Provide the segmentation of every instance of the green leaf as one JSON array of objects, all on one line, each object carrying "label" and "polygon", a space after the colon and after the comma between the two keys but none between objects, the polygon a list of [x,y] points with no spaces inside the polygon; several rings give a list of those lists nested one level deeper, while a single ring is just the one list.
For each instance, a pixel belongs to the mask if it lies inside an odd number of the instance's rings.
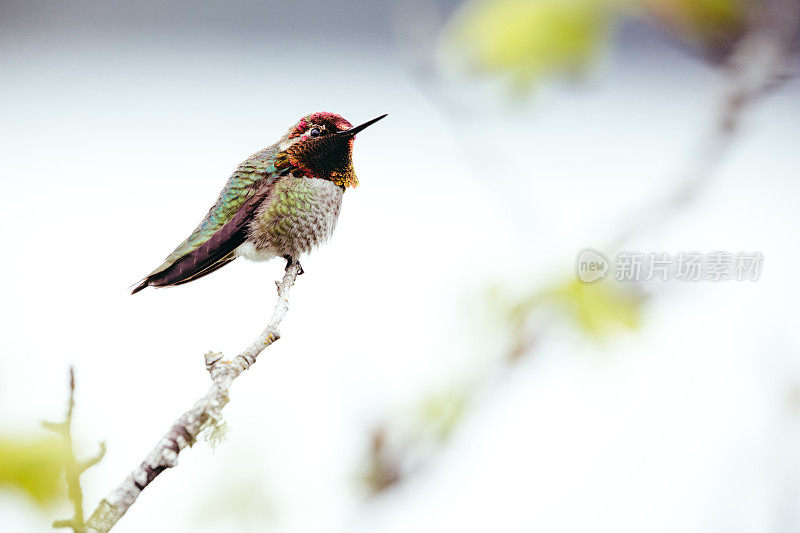
[{"label": "green leaf", "polygon": [[26,438],[0,437],[0,485],[13,486],[27,493],[40,505],[45,506],[53,503],[65,495],[65,486],[62,476],[63,469],[68,457],[62,440],[56,437],[47,436]]},{"label": "green leaf", "polygon": [[613,331],[623,329],[632,330],[640,327],[643,298],[629,287],[610,281],[592,284],[586,284],[578,280],[570,280],[549,292],[549,299],[563,310],[586,335],[595,338],[600,338]]},{"label": "green leaf", "polygon": [[608,41],[613,13],[619,2],[610,0],[478,0],[467,4],[454,19],[446,41],[474,69],[488,73],[506,75],[518,89],[526,89],[547,75],[564,73],[573,74],[583,71],[595,57],[601,45]]}]

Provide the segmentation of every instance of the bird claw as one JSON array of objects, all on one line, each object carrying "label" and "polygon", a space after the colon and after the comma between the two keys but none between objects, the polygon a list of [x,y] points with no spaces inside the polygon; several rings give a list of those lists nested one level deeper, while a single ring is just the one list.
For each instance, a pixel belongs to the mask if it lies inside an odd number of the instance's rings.
[{"label": "bird claw", "polygon": [[[295,260],[290,256],[289,255],[285,255],[284,257],[287,261],[285,269],[287,271],[294,264]],[[300,261],[296,261],[298,266],[298,276],[304,274],[304,270],[299,262]]]}]

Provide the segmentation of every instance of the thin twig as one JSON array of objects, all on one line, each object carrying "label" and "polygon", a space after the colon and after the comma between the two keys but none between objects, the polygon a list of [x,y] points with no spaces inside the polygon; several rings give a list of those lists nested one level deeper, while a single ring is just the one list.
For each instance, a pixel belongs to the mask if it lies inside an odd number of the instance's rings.
[{"label": "thin twig", "polygon": [[281,282],[277,282],[278,300],[268,325],[250,346],[230,361],[223,359],[221,354],[210,352],[205,355],[205,362],[213,383],[208,392],[177,420],[143,461],[121,484],[102,500],[91,516],[86,526],[88,532],[107,532],[113,527],[135,502],[143,490],[163,471],[176,465],[181,451],[194,443],[201,432],[209,423],[220,419],[222,409],[229,401],[229,391],[233,380],[252,365],[262,351],[280,337],[278,329],[288,310],[289,303],[288,295],[301,269],[300,263],[296,261],[288,266]]},{"label": "thin twig", "polygon": [[43,427],[60,435],[64,440],[66,462],[65,467],[65,475],[68,487],[68,495],[73,507],[73,518],[65,520],[58,520],[53,523],[53,528],[72,528],[74,533],[83,533],[85,529],[83,514],[83,496],[79,475],[101,461],[106,451],[105,443],[100,443],[100,452],[95,457],[79,463],[75,456],[72,435],[72,418],[75,404],[74,399],[75,384],[74,369],[70,366],[69,373],[69,396],[67,412],[65,421],[61,423],[43,422]]}]

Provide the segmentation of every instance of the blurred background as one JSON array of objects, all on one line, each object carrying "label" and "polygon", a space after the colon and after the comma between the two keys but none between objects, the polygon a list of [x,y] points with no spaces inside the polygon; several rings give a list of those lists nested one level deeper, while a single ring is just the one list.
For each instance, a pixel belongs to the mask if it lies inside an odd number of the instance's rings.
[{"label": "blurred background", "polygon": [[[199,442],[145,491],[114,531],[304,531],[800,532],[800,289],[797,282],[800,175],[800,86],[796,50],[800,13],[797,0],[487,0],[151,2],[4,0],[0,1],[0,184],[3,200],[0,331],[0,530],[43,531],[71,513],[63,476],[64,444],[40,425],[65,416],[69,365],[76,373],[74,436],[78,458],[94,455],[101,440],[109,447],[105,458],[82,477],[86,514],[139,463],[167,429],[209,386],[202,354],[215,349],[232,356],[260,332],[271,312],[283,263],[236,263],[191,285],[130,296],[128,287],[159,263],[201,219],[238,161],[273,142],[301,116],[321,109],[341,114],[355,124],[387,112],[390,117],[358,137],[353,160],[362,186],[347,193],[335,237],[304,261],[281,337],[234,386],[221,443]],[[576,279],[576,256],[588,246],[613,259],[618,252],[744,251],[764,254],[756,281],[604,281],[587,286]]]}]

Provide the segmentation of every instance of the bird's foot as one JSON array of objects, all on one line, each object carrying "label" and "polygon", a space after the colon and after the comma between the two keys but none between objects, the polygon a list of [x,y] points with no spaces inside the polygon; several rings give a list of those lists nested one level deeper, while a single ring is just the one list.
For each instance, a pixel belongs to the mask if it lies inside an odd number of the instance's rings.
[{"label": "bird's foot", "polygon": [[286,270],[287,270],[296,262],[298,266],[298,276],[304,274],[304,271],[301,264],[290,256],[285,254],[284,258],[286,259],[287,263],[285,269]]}]

